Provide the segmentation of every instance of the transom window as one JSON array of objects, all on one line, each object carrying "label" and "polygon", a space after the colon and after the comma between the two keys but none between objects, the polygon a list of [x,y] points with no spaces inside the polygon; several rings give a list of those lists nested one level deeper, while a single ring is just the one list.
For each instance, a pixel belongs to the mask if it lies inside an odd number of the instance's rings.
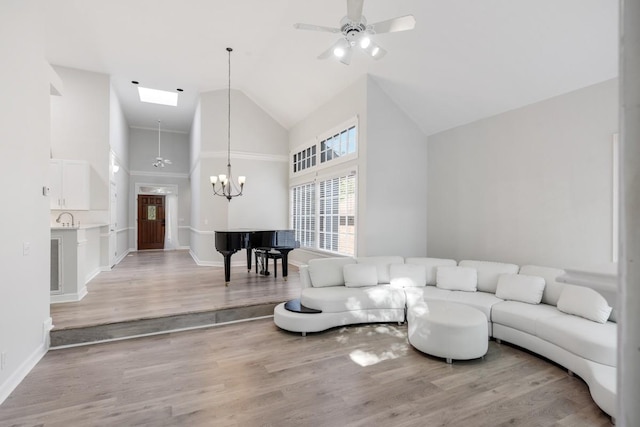
[{"label": "transom window", "polygon": [[354,153],[356,152],[357,140],[356,126],[354,125],[346,129],[345,129],[340,132],[321,141],[320,144],[321,163],[325,163],[343,156]]},{"label": "transom window", "polygon": [[316,138],[316,143],[311,144],[303,148],[299,148],[293,152],[291,157],[292,163],[292,176],[299,176],[325,167],[329,167],[341,162],[357,159],[358,141],[357,118],[354,118]]}]

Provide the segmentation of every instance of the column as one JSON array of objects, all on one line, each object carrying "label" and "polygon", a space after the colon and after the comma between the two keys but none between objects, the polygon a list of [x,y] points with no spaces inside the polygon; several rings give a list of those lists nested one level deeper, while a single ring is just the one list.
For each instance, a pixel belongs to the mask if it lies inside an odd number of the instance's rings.
[{"label": "column", "polygon": [[640,1],[620,1],[621,25],[620,62],[620,133],[621,139],[620,162],[621,168],[620,221],[620,254],[619,269],[620,285],[618,298],[621,311],[618,331],[618,361],[617,392],[618,396],[617,417],[618,425],[627,427],[640,426],[640,347],[640,54]]}]

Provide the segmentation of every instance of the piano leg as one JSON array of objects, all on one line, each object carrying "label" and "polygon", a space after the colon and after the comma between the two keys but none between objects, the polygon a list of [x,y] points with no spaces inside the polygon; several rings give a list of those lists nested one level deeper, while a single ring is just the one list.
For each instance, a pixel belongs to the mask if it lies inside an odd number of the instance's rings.
[{"label": "piano leg", "polygon": [[247,262],[247,269],[249,274],[251,272],[252,264],[252,252],[253,252],[252,248],[248,247],[246,248]]},{"label": "piano leg", "polygon": [[235,252],[236,251],[219,251],[224,257],[225,282],[225,286],[228,287],[230,282],[231,257]]},{"label": "piano leg", "polygon": [[288,255],[291,250],[293,250],[293,248],[289,249],[278,249],[278,250],[282,255],[282,272],[284,281],[288,280],[287,275],[288,277]]}]

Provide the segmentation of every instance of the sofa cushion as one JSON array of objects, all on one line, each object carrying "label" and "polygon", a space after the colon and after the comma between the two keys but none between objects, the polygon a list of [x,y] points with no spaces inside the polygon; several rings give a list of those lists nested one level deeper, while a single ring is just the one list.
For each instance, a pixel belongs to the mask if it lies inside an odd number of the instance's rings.
[{"label": "sofa cushion", "polygon": [[319,258],[317,259],[313,259],[308,262],[308,268],[311,281],[313,287],[323,287],[344,285],[343,266],[349,264],[354,264],[357,262],[352,258]]},{"label": "sofa cushion", "polygon": [[404,309],[406,301],[405,295],[403,289],[399,288],[395,288],[390,285],[376,285],[378,286],[353,288],[342,286],[318,288],[306,288],[301,291],[301,304],[307,307],[321,310],[329,313],[364,310],[371,309]]},{"label": "sofa cushion", "polygon": [[441,289],[465,291],[470,292],[475,292],[477,287],[477,272],[474,268],[441,266],[437,268],[436,286]]},{"label": "sofa cushion", "polygon": [[426,285],[426,270],[424,266],[412,264],[391,264],[390,269],[390,284],[396,287],[422,287]]},{"label": "sofa cushion", "polygon": [[442,266],[456,266],[457,262],[452,259],[426,258],[428,257],[409,257],[405,259],[405,264],[419,265],[424,266],[426,275],[426,285],[436,286],[436,277],[437,267]]},{"label": "sofa cushion", "polygon": [[545,287],[541,302],[550,305],[556,306],[561,292],[565,285],[566,284],[556,281],[557,278],[565,273],[564,270],[553,268],[530,265],[525,265],[520,268],[519,273],[525,275],[538,276],[545,279]]},{"label": "sofa cushion", "polygon": [[506,326],[536,336],[536,320],[553,317],[563,314],[556,309],[556,307],[544,304],[535,305],[514,301],[503,301],[492,306],[491,313],[491,318],[492,322]]},{"label": "sofa cushion", "polygon": [[464,260],[459,263],[459,266],[473,268],[477,270],[477,290],[485,292],[496,293],[498,278],[501,274],[513,274],[518,273],[518,265],[512,264],[483,261]]},{"label": "sofa cushion", "polygon": [[536,320],[536,328],[538,337],[554,344],[572,353],[589,360],[609,366],[616,366],[617,356],[616,346],[617,340],[617,331],[616,324],[612,322],[596,323],[581,317],[561,313],[557,316]]},{"label": "sofa cushion", "polygon": [[383,284],[390,284],[390,264],[404,264],[404,258],[397,256],[375,256],[373,257],[361,257],[357,258],[357,263],[362,264],[371,264],[375,265],[378,271],[378,283]]},{"label": "sofa cushion", "polygon": [[545,286],[545,281],[542,277],[517,274],[504,274],[499,277],[495,296],[504,300],[512,300],[532,304],[540,304]]},{"label": "sofa cushion", "polygon": [[608,304],[605,298],[596,291],[586,287],[571,285],[566,285],[563,290],[558,301],[557,308],[564,313],[572,314],[600,323],[605,323],[609,317],[612,309]]},{"label": "sofa cushion", "polygon": [[377,270],[375,265],[365,264],[348,264],[343,266],[344,284],[348,287],[357,287],[374,286],[378,284]]}]

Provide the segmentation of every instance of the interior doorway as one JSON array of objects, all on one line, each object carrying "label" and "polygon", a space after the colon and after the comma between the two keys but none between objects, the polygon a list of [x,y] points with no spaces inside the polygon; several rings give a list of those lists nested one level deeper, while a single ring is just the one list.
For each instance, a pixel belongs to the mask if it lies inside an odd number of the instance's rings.
[{"label": "interior doorway", "polygon": [[160,249],[164,249],[165,227],[165,195],[145,195],[139,194],[138,199],[138,250]]}]

